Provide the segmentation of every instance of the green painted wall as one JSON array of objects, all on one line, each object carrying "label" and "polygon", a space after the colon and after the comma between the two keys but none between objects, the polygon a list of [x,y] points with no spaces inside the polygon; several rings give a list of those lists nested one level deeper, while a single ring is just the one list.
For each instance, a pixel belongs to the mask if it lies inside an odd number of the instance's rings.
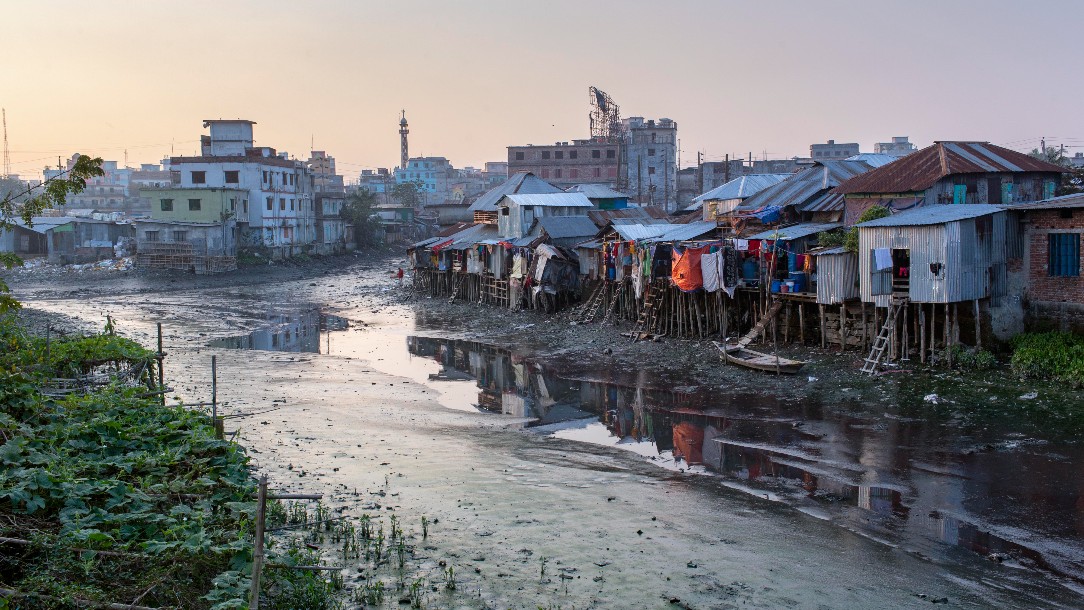
[{"label": "green painted wall", "polygon": [[[221,222],[223,212],[233,212],[235,218],[247,219],[247,215],[243,211],[243,204],[249,197],[249,190],[217,188],[172,188],[168,189],[143,189],[140,195],[149,198],[152,219],[166,221],[207,222]],[[190,210],[191,199],[200,199],[199,210]],[[172,210],[163,210],[162,200],[172,200]],[[231,209],[231,199],[235,202]]]}]

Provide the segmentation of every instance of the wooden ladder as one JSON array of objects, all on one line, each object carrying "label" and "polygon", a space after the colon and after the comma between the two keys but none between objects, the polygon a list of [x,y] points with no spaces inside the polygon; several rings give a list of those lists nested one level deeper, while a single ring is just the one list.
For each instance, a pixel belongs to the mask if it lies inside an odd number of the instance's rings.
[{"label": "wooden ladder", "polygon": [[904,299],[894,300],[890,307],[889,314],[879,332],[869,355],[864,361],[861,372],[871,375],[875,374],[893,333],[896,327],[896,320],[899,313],[906,304],[908,300]]},{"label": "wooden ladder", "polygon": [[784,304],[781,300],[775,300],[769,308],[751,330],[738,341],[736,345],[740,349],[745,349],[754,340],[756,336],[762,333],[768,322],[778,314]]},{"label": "wooden ladder", "polygon": [[584,306],[584,312],[580,320],[581,323],[587,323],[593,321],[602,305],[605,299],[604,296],[606,288],[606,282],[602,281]]},{"label": "wooden ladder", "polygon": [[633,342],[648,337],[653,333],[656,323],[658,311],[655,302],[655,292],[649,282],[644,287],[644,300],[640,315],[632,334]]},{"label": "wooden ladder", "polygon": [[459,274],[454,285],[453,290],[449,299],[449,303],[454,302],[465,280],[467,274]]}]

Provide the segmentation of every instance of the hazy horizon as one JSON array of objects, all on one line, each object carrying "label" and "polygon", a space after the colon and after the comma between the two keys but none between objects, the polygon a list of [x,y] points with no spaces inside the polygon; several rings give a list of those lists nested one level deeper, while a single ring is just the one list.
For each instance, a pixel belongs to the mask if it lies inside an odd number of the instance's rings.
[{"label": "hazy horizon", "polygon": [[187,2],[183,6],[103,1],[92,6],[50,1],[6,3],[20,17],[0,25],[0,33],[20,58],[6,69],[8,87],[0,101],[6,112],[12,171],[28,179],[76,151],[136,164],[196,152],[204,118],[243,118],[256,121],[256,142],[305,159],[312,148],[329,152],[349,181],[365,168],[395,167],[399,153],[397,126],[400,109],[407,109],[411,156],[444,155],[457,167],[507,160],[505,147],[587,138],[588,86],[609,92],[625,116],[668,117],[678,122],[682,166],[730,155],[778,158],[808,155],[810,144],[829,140],[860,143],[863,152],[894,136],[907,136],[920,147],[945,139],[981,140],[1029,151],[1045,136],[1049,146],[1066,145],[1070,154],[1084,149],[1074,121],[1082,86],[1068,78],[1065,42],[1084,18],[1084,3],[1057,1],[1034,5],[1004,1],[863,3],[838,1],[745,3],[693,1],[672,3],[555,1],[532,4],[422,0],[402,2]]}]

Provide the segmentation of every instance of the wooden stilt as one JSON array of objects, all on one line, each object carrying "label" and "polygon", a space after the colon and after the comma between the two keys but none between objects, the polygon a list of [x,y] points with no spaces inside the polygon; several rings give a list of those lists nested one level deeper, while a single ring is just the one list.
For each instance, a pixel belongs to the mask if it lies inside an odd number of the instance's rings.
[{"label": "wooden stilt", "polygon": [[827,336],[826,338],[827,326],[825,308],[825,304],[819,304],[820,327],[821,345],[822,349],[827,349]]},{"label": "wooden stilt", "polygon": [[868,351],[870,348],[868,344],[868,324],[867,317],[866,304],[863,300],[861,303],[861,321],[862,327],[861,331],[862,351]]},{"label": "wooden stilt", "polygon": [[798,307],[799,333],[799,340],[804,347],[805,343],[805,332],[804,311],[804,303],[799,302]]},{"label": "wooden stilt", "polygon": [[982,344],[981,333],[981,309],[979,301],[977,299],[973,301],[974,307],[974,322],[975,344],[976,349],[981,349]]},{"label": "wooden stilt", "polygon": [[845,350],[846,340],[846,317],[847,313],[846,308],[846,303],[841,303],[840,310],[839,326],[840,340],[840,350],[841,354]]},{"label": "wooden stilt", "polygon": [[919,352],[919,359],[922,364],[926,364],[926,337],[925,316],[924,305],[920,303],[918,306],[918,316]]}]

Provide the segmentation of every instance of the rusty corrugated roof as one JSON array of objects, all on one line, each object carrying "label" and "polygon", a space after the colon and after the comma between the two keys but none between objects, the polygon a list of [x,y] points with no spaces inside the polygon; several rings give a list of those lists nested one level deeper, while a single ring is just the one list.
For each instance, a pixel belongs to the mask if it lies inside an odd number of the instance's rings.
[{"label": "rusty corrugated roof", "polygon": [[1034,158],[1029,155],[984,142],[937,142],[930,146],[851,179],[838,186],[833,192],[841,194],[864,193],[902,193],[923,191],[944,177],[957,174],[1011,172],[1065,172],[1065,168]]}]

